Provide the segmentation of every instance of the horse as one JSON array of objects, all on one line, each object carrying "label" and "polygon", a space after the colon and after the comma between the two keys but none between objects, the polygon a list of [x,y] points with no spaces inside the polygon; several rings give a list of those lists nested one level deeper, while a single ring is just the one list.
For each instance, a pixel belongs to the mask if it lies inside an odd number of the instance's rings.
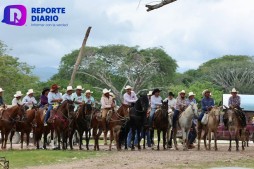
[{"label": "horse", "polygon": [[[139,99],[136,102],[134,106],[135,107],[130,108],[130,118],[129,125],[132,130],[131,146],[131,150],[133,150],[135,149],[134,146],[135,133],[137,132],[138,142],[138,147],[139,151],[141,149],[140,142],[141,138],[140,137],[140,133],[142,129],[143,128],[146,121],[147,121],[146,114],[148,110],[149,106],[149,101],[147,95],[140,95]],[[145,130],[143,130],[144,135],[145,137]]]},{"label": "horse", "polygon": [[[184,148],[183,150],[187,151],[188,149],[188,137],[190,129],[192,125],[192,118],[193,120],[194,116],[198,116],[198,111],[197,104],[193,103],[190,103],[190,104],[186,109],[184,112],[182,112],[178,120],[179,126],[180,127],[182,131],[183,143]],[[176,150],[178,150],[176,138],[178,124],[177,127],[174,129],[173,134],[174,145]]]},{"label": "horse", "polygon": [[[198,133],[198,150],[200,150],[200,143],[202,131],[203,128],[204,132],[204,143],[205,147],[207,150],[211,150],[211,135],[212,131],[214,133],[214,137],[215,151],[217,151],[218,150],[217,145],[217,130],[219,125],[220,119],[220,115],[223,115],[221,109],[221,107],[214,106],[210,111],[208,114],[208,121],[206,125],[202,125],[202,129],[200,125],[199,129],[200,129]],[[208,144],[208,149],[206,143],[207,137],[206,137],[208,134],[208,139],[209,143]]]},{"label": "horse", "polygon": [[82,147],[82,140],[83,134],[85,131],[86,143],[86,147],[88,151],[89,149],[90,131],[91,125],[91,121],[93,113],[93,107],[89,104],[82,103],[80,106],[73,119],[73,126],[70,132],[69,140],[70,148],[73,149],[72,142],[73,135],[76,129],[78,131],[79,137],[79,148],[81,151]]},{"label": "horse", "polygon": [[94,141],[94,151],[98,150],[99,152],[99,138],[102,133],[103,129],[102,121],[99,116],[101,116],[100,110],[95,108],[91,121],[92,134]]},{"label": "horse", "polygon": [[[23,149],[23,146],[24,134],[26,134],[26,138],[27,148],[29,144],[29,136],[32,130],[33,125],[34,126],[33,122],[35,117],[35,115],[37,111],[38,110],[36,106],[33,105],[32,109],[28,109],[25,114],[25,116],[21,121],[17,121],[16,126],[16,130],[17,132],[21,132],[21,149]],[[16,131],[11,131],[11,136],[10,134],[11,141],[13,136],[15,132]]]},{"label": "horse", "polygon": [[124,104],[122,104],[116,112],[114,110],[111,116],[108,124],[108,128],[110,132],[110,140],[109,149],[111,152],[112,145],[112,141],[115,140],[117,151],[121,150],[121,146],[120,139],[119,140],[121,128],[125,126],[129,120],[129,112],[128,110],[129,106]]},{"label": "horse", "polygon": [[[18,105],[13,106],[9,108],[8,108],[2,112],[2,115],[0,121],[1,134],[2,140],[2,144],[1,148],[4,149],[6,149],[6,147],[8,136],[11,131],[11,130],[15,130],[15,126],[17,121],[19,121],[22,116],[23,118],[23,116],[25,112],[24,106],[22,105],[16,104]],[[10,147],[12,150],[12,138],[10,138]]]},{"label": "horse", "polygon": [[53,109],[51,112],[51,115],[54,121],[53,124],[58,140],[58,145],[56,149],[60,149],[61,135],[62,137],[62,148],[63,150],[67,149],[67,141],[68,137],[70,130],[69,132],[70,119],[70,115],[74,114],[74,102],[70,100],[65,100],[60,104],[56,110]]},{"label": "horse", "polygon": [[229,108],[228,109],[225,105],[226,110],[224,115],[224,119],[227,119],[228,123],[229,137],[230,135],[229,140],[230,140],[229,147],[228,151],[231,151],[231,148],[232,136],[235,135],[236,149],[236,151],[239,151],[239,140],[243,141],[242,142],[242,150],[246,149],[245,148],[245,143],[246,125],[245,127],[241,125],[241,121],[240,120],[237,116],[236,112],[240,110]]},{"label": "horse", "polygon": [[162,130],[163,136],[163,145],[164,151],[166,148],[166,136],[168,129],[169,124],[168,115],[168,101],[164,102],[162,100],[162,104],[159,109],[156,110],[154,117],[154,123],[155,129],[157,129],[158,142],[157,149],[157,150],[161,149],[159,148],[160,138],[160,134]]},{"label": "horse", "polygon": [[166,136],[167,144],[167,148],[172,148],[172,144],[173,132],[172,128],[173,124],[173,113],[174,113],[172,109],[169,113],[168,111],[168,128]]}]

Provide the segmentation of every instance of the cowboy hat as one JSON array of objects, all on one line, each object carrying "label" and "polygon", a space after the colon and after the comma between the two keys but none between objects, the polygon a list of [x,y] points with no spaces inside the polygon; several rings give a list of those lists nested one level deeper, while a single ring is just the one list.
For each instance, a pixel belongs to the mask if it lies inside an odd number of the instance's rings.
[{"label": "cowboy hat", "polygon": [[196,96],[195,95],[193,92],[189,92],[188,97],[192,96]]},{"label": "cowboy hat", "polygon": [[152,95],[152,91],[149,91],[147,95],[147,96],[151,96]]},{"label": "cowboy hat", "polygon": [[131,89],[133,88],[129,85],[128,84],[125,88],[125,90]]},{"label": "cowboy hat", "polygon": [[74,89],[73,90],[72,86],[67,86],[67,90],[65,91],[73,91]]},{"label": "cowboy hat", "polygon": [[110,92],[110,94],[109,92],[110,96],[112,96],[114,99],[115,97],[114,93]]},{"label": "cowboy hat", "polygon": [[185,94],[186,93],[185,90],[183,90],[178,93],[180,94],[184,93]]},{"label": "cowboy hat", "polygon": [[152,95],[154,95],[154,94],[159,92],[162,91],[157,88],[153,90]]},{"label": "cowboy hat", "polygon": [[76,90],[84,90],[81,85],[78,85],[76,88]]},{"label": "cowboy hat", "polygon": [[104,90],[103,88],[103,94],[110,93],[111,90],[109,90],[105,88]]},{"label": "cowboy hat", "polygon": [[88,90],[87,91],[86,89],[85,94],[90,93],[94,93],[92,91]]},{"label": "cowboy hat", "polygon": [[238,92],[234,87],[231,91],[231,93],[238,93]]},{"label": "cowboy hat", "polygon": [[27,95],[32,94],[34,93],[33,89],[29,89],[27,93],[26,92]]},{"label": "cowboy hat", "polygon": [[1,87],[0,90],[0,92],[3,92],[4,91]]},{"label": "cowboy hat", "polygon": [[60,88],[61,87],[56,84],[54,84],[52,85],[50,90],[52,91],[56,91],[55,90]]},{"label": "cowboy hat", "polygon": [[15,95],[14,94],[15,99],[16,97],[20,97],[24,95],[20,92],[22,91],[17,91]]},{"label": "cowboy hat", "polygon": [[175,95],[171,92],[170,91],[168,95],[171,96],[175,97],[173,96]]},{"label": "cowboy hat", "polygon": [[208,92],[211,93],[209,89],[205,89],[202,93],[202,95],[203,95]]}]

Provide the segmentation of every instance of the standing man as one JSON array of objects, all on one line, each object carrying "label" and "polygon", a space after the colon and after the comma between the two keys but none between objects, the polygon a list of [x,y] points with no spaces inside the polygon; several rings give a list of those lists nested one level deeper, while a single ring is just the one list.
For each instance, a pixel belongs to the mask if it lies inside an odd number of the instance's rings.
[{"label": "standing man", "polygon": [[37,102],[34,96],[33,97],[34,92],[33,89],[29,89],[26,96],[24,97],[22,101],[25,105],[27,108],[32,108],[34,104],[37,104]]},{"label": "standing man", "polygon": [[182,112],[186,109],[187,103],[185,97],[185,90],[181,90],[183,91],[180,91],[178,96],[177,99],[176,106],[174,111],[173,120],[173,129],[176,129],[177,121],[178,117],[180,113],[181,112]]},{"label": "standing man", "polygon": [[95,100],[92,96],[91,94],[94,93],[92,91],[88,90],[86,90],[84,98],[84,102],[87,104],[90,104],[93,108],[95,105]]},{"label": "standing man", "polygon": [[198,118],[198,126],[201,126],[201,121],[205,113],[206,112],[211,110],[214,105],[214,99],[211,98],[210,95],[211,97],[210,93],[212,93],[207,89],[202,92],[202,93],[204,97],[203,98],[201,102],[202,112]]},{"label": "standing man", "polygon": [[12,106],[14,106],[18,104],[21,105],[23,105],[23,103],[21,99],[21,97],[24,95],[20,92],[22,91],[17,91],[15,95],[14,94],[14,99],[12,101]]},{"label": "standing man", "polygon": [[72,86],[68,86],[66,90],[66,92],[62,97],[63,101],[61,102],[64,102],[66,100],[72,100],[72,94],[74,90],[73,90]]},{"label": "standing man", "polygon": [[0,106],[3,106],[4,105],[4,101],[2,95],[4,90],[1,88],[0,89]]},{"label": "standing man", "polygon": [[82,104],[84,100],[84,96],[82,92],[84,90],[81,85],[78,85],[76,88],[76,92],[72,94],[72,99],[73,101],[75,98],[74,104],[75,106],[74,111],[76,112],[81,104]]},{"label": "standing man", "polygon": [[128,105],[133,107],[133,106],[138,99],[135,92],[133,90],[132,92],[132,87],[128,85],[125,87],[126,92],[123,96],[124,100],[124,104]]},{"label": "standing man", "polygon": [[53,108],[53,104],[60,104],[62,101],[62,97],[58,90],[59,90],[60,86],[56,85],[58,84],[53,84],[51,87],[50,92],[48,94],[48,109],[45,116],[44,121],[44,126],[47,126],[47,120],[48,120],[50,116],[50,112]]}]

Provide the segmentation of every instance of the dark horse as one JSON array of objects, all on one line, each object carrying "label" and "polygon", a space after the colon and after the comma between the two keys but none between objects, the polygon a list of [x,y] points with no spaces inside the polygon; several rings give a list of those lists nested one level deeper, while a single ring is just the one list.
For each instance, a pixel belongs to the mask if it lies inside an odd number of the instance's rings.
[{"label": "dark horse", "polygon": [[[0,120],[0,125],[2,141],[2,149],[6,149],[6,146],[9,133],[13,130],[16,124],[16,122],[20,120],[23,116],[25,111],[24,106],[17,104],[19,105],[13,106],[10,108],[8,108],[2,112],[2,116]],[[12,138],[10,138],[10,147],[12,150]]]},{"label": "dark horse", "polygon": [[164,151],[166,148],[166,135],[168,128],[169,123],[168,118],[168,100],[167,102],[163,102],[162,100],[162,104],[160,108],[156,110],[154,118],[154,123],[155,129],[157,129],[158,142],[157,149],[158,150],[159,150],[160,136],[161,130],[163,133],[163,145]]},{"label": "dark horse", "polygon": [[[139,151],[141,149],[140,142],[141,139],[140,136],[141,131],[144,127],[145,122],[147,121],[146,114],[148,110],[149,105],[149,101],[147,96],[146,94],[144,95],[140,95],[139,99],[136,102],[134,106],[135,107],[130,108],[130,113],[129,111],[130,117],[129,125],[132,131],[131,148],[133,150],[135,149],[134,146],[135,133],[137,132],[138,143],[138,147]],[[144,136],[145,134],[145,130],[143,130]]]},{"label": "dark horse", "polygon": [[69,127],[70,121],[69,116],[74,113],[74,102],[70,100],[65,100],[56,110],[52,110],[51,113],[52,113],[51,116],[52,116],[54,121],[53,126],[58,138],[58,145],[57,149],[60,149],[61,135],[62,137],[62,148],[63,150],[67,149],[67,142],[69,131]]},{"label": "dark horse", "polygon": [[83,134],[85,131],[86,147],[88,151],[89,149],[90,131],[91,125],[91,121],[94,109],[93,108],[91,105],[92,104],[87,104],[83,103],[75,114],[70,126],[71,126],[69,138],[70,148],[73,149],[72,140],[75,130],[77,130],[79,135],[79,148],[81,151],[82,147],[82,140]]},{"label": "dark horse", "polygon": [[92,134],[94,141],[94,148],[95,152],[97,149],[99,152],[99,138],[102,133],[103,129],[102,121],[101,116],[100,109],[96,109],[96,107],[92,116],[91,122]]}]

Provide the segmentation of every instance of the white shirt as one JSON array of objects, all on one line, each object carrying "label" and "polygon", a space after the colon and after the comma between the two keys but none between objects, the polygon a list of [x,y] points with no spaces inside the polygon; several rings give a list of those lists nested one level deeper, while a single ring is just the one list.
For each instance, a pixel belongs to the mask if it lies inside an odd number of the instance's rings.
[{"label": "white shirt", "polygon": [[103,95],[101,99],[101,109],[107,108],[111,108],[113,101],[113,99],[110,95],[109,98]]},{"label": "white shirt", "polygon": [[66,100],[72,100],[72,95],[68,95],[66,92],[62,97],[63,101],[61,102],[64,102]]},{"label": "white shirt", "polygon": [[27,94],[23,99],[22,101],[26,106],[31,107],[34,105],[32,104],[37,104],[37,102],[35,98],[33,97],[29,97]]},{"label": "white shirt", "polygon": [[162,100],[161,96],[156,97],[154,94],[152,97],[151,95],[151,108],[156,108],[158,104],[159,105],[162,105]]},{"label": "white shirt", "polygon": [[123,97],[124,99],[124,104],[129,105],[131,105],[131,103],[135,103],[138,99],[134,91],[133,92],[132,90],[130,95],[127,93],[125,93]]},{"label": "white shirt", "polygon": [[168,101],[168,107],[171,108],[175,108],[176,104],[176,100],[177,99],[173,98],[170,100],[169,98],[165,98],[167,99],[164,99],[164,102]]},{"label": "white shirt", "polygon": [[22,105],[24,104],[22,102],[21,99],[19,100],[16,99],[18,98],[14,98],[12,101],[12,106],[16,106],[17,104]]},{"label": "white shirt", "polygon": [[62,97],[60,93],[49,92],[47,98],[48,96],[48,103],[52,105],[53,104],[55,103],[51,102],[56,99],[61,99]]}]

